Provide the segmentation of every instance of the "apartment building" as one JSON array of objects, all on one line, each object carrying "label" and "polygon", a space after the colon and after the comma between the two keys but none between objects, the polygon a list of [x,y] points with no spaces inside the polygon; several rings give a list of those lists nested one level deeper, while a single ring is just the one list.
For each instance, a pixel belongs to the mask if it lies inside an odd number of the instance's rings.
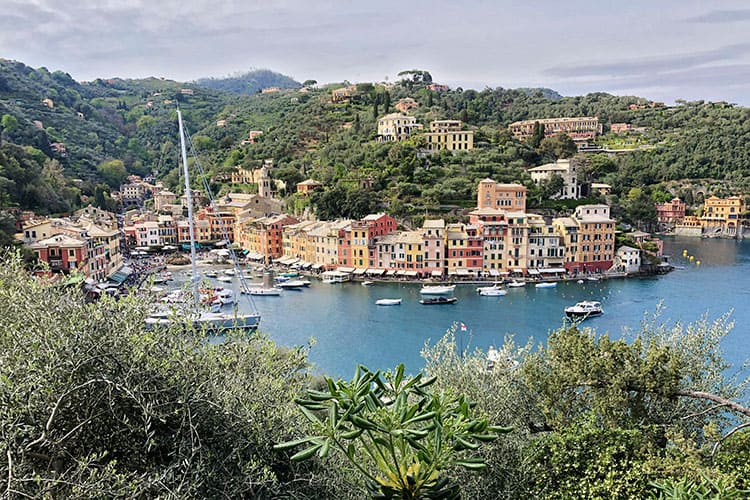
[{"label": "apartment building", "polygon": [[378,120],[378,141],[382,142],[401,141],[410,138],[414,132],[423,128],[422,124],[418,124],[416,118],[414,117],[398,113],[392,113],[383,117]]},{"label": "apartment building", "polygon": [[509,211],[524,212],[526,209],[526,204],[527,188],[522,185],[513,183],[507,184],[500,184],[489,178],[487,178],[479,182],[477,197],[477,208],[494,208]]},{"label": "apartment building", "polygon": [[462,130],[464,124],[459,120],[438,120],[430,123],[430,131],[424,134],[427,141],[427,148],[429,152],[436,153],[443,150],[454,151],[468,151],[473,149],[474,145],[474,132],[470,130]]},{"label": "apartment building", "polygon": [[602,133],[602,126],[597,117],[566,117],[562,118],[554,118],[534,119],[515,122],[509,125],[510,132],[518,139],[525,140],[532,136],[537,123],[544,127],[544,133],[545,137],[549,137],[559,134],[566,134],[575,141],[582,141],[594,138]]}]

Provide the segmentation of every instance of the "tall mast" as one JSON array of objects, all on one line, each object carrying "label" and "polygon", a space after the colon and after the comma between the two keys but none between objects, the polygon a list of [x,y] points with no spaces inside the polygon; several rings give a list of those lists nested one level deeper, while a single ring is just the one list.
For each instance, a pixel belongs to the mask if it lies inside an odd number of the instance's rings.
[{"label": "tall mast", "polygon": [[190,240],[192,271],[191,283],[196,304],[199,300],[199,296],[197,286],[199,280],[197,270],[196,259],[196,242],[193,215],[193,207],[192,196],[189,178],[185,140],[184,138],[183,123],[180,109],[178,107],[177,111],[179,128],[181,152],[183,168],[188,216]]}]

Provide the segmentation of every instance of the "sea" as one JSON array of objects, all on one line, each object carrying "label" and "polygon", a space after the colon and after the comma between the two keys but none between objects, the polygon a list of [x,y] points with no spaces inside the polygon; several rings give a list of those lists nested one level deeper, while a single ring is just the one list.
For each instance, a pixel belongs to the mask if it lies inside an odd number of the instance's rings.
[{"label": "sea", "polygon": [[[705,317],[712,321],[728,313],[736,325],[723,342],[725,357],[732,365],[729,371],[748,371],[742,366],[750,356],[750,241],[667,237],[663,249],[676,269],[670,273],[653,277],[561,282],[554,288],[535,288],[531,283],[522,288],[510,288],[505,296],[481,296],[476,293],[477,284],[458,284],[454,294],[459,299],[454,305],[420,305],[420,283],[377,282],[367,287],[359,283],[325,284],[314,278],[310,287],[299,290],[285,290],[281,296],[254,296],[253,303],[262,316],[260,330],[282,346],[309,345],[309,357],[314,373],[350,379],[359,363],[369,368],[388,370],[404,362],[408,372],[415,373],[425,366],[420,350],[440,339],[450,328],[456,328],[457,341],[462,349],[487,348],[502,344],[506,336],[512,336],[516,344],[544,343],[550,332],[564,325],[564,308],[583,300],[596,300],[602,303],[604,315],[583,321],[582,325],[617,338],[639,329],[641,324],[660,311],[655,323],[670,326],[680,323],[685,325]],[[377,306],[374,301],[382,298],[402,298],[400,306]]]}]

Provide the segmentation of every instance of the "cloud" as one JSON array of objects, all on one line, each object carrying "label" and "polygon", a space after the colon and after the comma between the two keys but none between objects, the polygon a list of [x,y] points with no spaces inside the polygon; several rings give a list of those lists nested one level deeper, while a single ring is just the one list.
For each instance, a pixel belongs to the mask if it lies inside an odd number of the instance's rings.
[{"label": "cloud", "polygon": [[739,10],[715,10],[702,15],[688,18],[684,21],[695,23],[708,23],[713,24],[724,23],[741,22],[750,20],[750,9],[743,9]]},{"label": "cloud", "polygon": [[697,53],[687,53],[665,56],[617,61],[609,63],[559,66],[546,69],[543,73],[549,76],[563,78],[587,76],[591,77],[628,76],[647,75],[687,69],[734,59],[750,54],[750,43],[730,45]]}]

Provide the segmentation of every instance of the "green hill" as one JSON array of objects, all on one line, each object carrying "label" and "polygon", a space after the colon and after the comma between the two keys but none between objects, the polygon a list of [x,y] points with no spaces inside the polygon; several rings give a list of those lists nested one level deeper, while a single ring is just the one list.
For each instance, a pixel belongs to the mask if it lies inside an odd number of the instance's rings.
[{"label": "green hill", "polygon": [[[526,169],[568,154],[565,141],[547,140],[533,146],[513,138],[506,125],[517,120],[571,116],[597,116],[607,129],[610,123],[625,122],[642,129],[639,134],[623,135],[606,134],[598,141],[602,148],[629,149],[625,154],[584,156],[586,179],[612,184],[617,215],[627,217],[628,197],[663,199],[676,193],[690,195],[690,183],[700,185],[702,193],[750,192],[749,109],[723,103],[685,102],[673,107],[652,107],[645,98],[598,93],[566,98],[548,89],[502,89],[430,91],[425,82],[406,80],[388,84],[359,83],[348,102],[331,103],[331,91],[349,82],[300,88],[297,82],[267,70],[252,72],[234,80],[281,88],[278,92],[248,95],[156,78],[135,80],[113,79],[77,82],[64,72],[30,68],[19,62],[0,60],[0,115],[12,117],[2,134],[5,163],[0,165],[2,199],[5,205],[56,212],[76,208],[77,203],[111,203],[106,193],[118,187],[118,177],[101,175],[110,161],[122,161],[126,174],[155,174],[179,192],[176,108],[179,104],[205,170],[215,180],[238,165],[249,167],[273,157],[276,167],[271,174],[291,186],[309,176],[323,182],[326,190],[308,199],[288,193],[290,205],[300,210],[311,203],[321,217],[355,216],[367,210],[386,209],[406,221],[418,222],[425,214],[449,215],[454,209],[473,205],[477,181],[488,176],[502,182],[521,182],[529,185],[531,205],[542,202],[544,192],[531,183]],[[459,119],[475,132],[475,151],[425,156],[419,153],[424,140],[421,136],[399,143],[377,143],[377,118],[395,110],[394,104],[403,97],[413,98],[419,106],[409,111],[425,126],[436,119]],[[33,181],[13,174],[10,157],[17,163],[35,161],[38,180],[47,161],[55,160],[55,192],[63,193],[61,203],[41,203],[49,196],[22,196],[19,185],[30,186]],[[251,129],[264,132],[254,144],[246,140]],[[231,188],[217,181],[213,188],[218,192]],[[223,84],[233,79],[214,79]]]},{"label": "green hill", "polygon": [[263,88],[277,87],[283,89],[295,89],[301,87],[300,83],[289,77],[266,69],[256,69],[243,74],[239,74],[220,78],[202,78],[195,81],[196,85],[212,89],[227,91],[240,94],[251,95],[260,92]]}]

